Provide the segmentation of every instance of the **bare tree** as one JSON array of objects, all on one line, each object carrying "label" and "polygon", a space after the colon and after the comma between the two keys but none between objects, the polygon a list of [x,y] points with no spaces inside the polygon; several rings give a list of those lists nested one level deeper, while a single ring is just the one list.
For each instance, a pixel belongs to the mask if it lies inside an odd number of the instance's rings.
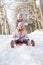
[{"label": "bare tree", "polygon": [[7,26],[7,19],[6,10],[5,10],[2,2],[0,2],[0,24],[1,28],[0,26],[1,30],[0,28],[1,34],[7,34],[8,31],[6,30],[8,29]]}]

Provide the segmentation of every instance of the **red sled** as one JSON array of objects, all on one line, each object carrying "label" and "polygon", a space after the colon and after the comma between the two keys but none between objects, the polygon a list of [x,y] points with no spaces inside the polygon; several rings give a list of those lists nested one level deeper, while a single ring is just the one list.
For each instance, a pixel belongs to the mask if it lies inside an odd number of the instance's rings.
[{"label": "red sled", "polygon": [[21,43],[17,44],[16,42],[16,46],[20,46],[24,45],[29,46],[29,44],[27,43]]}]

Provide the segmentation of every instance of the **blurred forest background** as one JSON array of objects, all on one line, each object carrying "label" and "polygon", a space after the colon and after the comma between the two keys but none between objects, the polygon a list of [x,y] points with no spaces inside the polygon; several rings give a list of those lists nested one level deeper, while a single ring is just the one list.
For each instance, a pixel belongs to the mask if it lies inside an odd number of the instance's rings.
[{"label": "blurred forest background", "polygon": [[11,34],[14,30],[14,25],[16,24],[14,24],[16,17],[19,12],[22,12],[24,16],[25,24],[25,28],[27,31],[29,33],[37,29],[40,29],[38,30],[43,29],[43,0],[0,0],[0,34]]}]

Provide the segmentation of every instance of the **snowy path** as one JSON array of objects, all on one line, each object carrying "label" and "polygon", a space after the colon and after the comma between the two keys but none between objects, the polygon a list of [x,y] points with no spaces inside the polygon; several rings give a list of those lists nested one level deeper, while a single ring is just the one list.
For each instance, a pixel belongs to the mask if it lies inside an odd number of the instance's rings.
[{"label": "snowy path", "polygon": [[43,65],[43,32],[41,31],[36,30],[36,31],[31,33],[30,35],[29,33],[29,38],[32,39],[34,39],[36,44],[36,46],[34,47],[31,46],[27,47],[26,46],[16,47],[12,49],[12,47],[11,49],[9,44],[11,39],[11,35],[3,35],[1,36],[0,34],[0,65]]}]

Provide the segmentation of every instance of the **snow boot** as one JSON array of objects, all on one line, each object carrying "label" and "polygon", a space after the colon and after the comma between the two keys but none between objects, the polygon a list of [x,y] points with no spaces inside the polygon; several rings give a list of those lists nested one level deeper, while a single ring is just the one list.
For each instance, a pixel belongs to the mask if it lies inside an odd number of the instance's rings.
[{"label": "snow boot", "polygon": [[35,46],[35,42],[36,41],[32,40],[31,41],[32,46]]},{"label": "snow boot", "polygon": [[12,40],[10,44],[11,48],[14,48],[14,41]]}]

